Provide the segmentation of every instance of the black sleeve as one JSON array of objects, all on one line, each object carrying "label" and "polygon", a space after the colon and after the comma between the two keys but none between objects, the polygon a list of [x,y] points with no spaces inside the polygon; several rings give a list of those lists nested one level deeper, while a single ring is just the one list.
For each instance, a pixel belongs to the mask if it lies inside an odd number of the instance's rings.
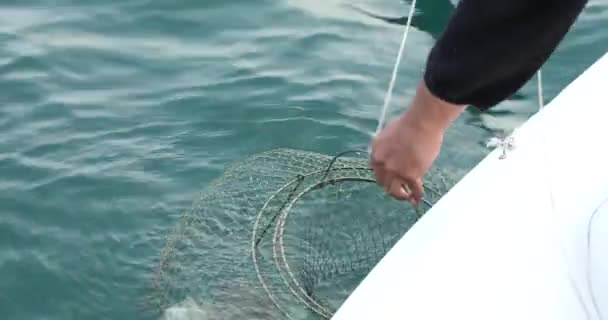
[{"label": "black sleeve", "polygon": [[448,102],[473,106],[481,110],[490,108],[511,96],[533,77],[535,73],[549,57],[564,37],[586,5],[587,0],[460,0],[444,31],[429,54],[424,77],[425,82],[431,92],[440,98]]}]

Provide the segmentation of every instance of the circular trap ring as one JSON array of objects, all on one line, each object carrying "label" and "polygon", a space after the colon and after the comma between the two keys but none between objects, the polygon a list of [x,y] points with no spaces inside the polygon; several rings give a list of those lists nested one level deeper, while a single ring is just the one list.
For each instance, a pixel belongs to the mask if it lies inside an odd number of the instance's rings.
[{"label": "circular trap ring", "polygon": [[[277,297],[273,294],[270,286],[260,271],[258,256],[258,246],[270,228],[274,227],[272,239],[272,257],[276,270],[280,276],[282,283],[288,288],[290,293],[302,304],[311,311],[325,319],[330,319],[336,311],[317,299],[298,281],[287,258],[284,236],[287,224],[293,207],[305,196],[314,191],[343,183],[350,182],[365,184],[377,184],[371,168],[364,163],[365,159],[348,159],[342,160],[345,154],[355,152],[360,154],[364,151],[353,150],[340,153],[331,159],[326,168],[303,174],[298,174],[294,178],[278,188],[266,201],[258,212],[252,231],[251,242],[251,258],[259,281],[268,297],[279,311],[289,319],[295,319],[284,306],[280,304]],[[422,203],[425,209],[416,206],[417,219],[421,217],[423,211],[430,209],[433,205],[433,200],[423,198]],[[428,183],[424,183],[423,188],[431,194],[435,201],[441,197],[440,193]],[[268,223],[262,227],[261,221],[264,216],[271,217]],[[278,197],[283,200],[272,204]],[[383,189],[378,191],[384,193]]]}]

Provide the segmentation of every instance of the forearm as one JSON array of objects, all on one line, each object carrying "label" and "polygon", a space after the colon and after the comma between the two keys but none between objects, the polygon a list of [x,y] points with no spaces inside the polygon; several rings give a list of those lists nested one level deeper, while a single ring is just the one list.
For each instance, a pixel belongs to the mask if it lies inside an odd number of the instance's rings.
[{"label": "forearm", "polygon": [[444,32],[433,48],[428,58],[424,79],[425,84],[433,95],[442,100],[457,105],[471,105],[483,110],[490,108],[512,95],[527,82],[549,57],[566,34],[586,4],[588,0],[508,0],[500,1],[478,0],[461,0],[451,18]]},{"label": "forearm", "polygon": [[418,87],[413,101],[410,107],[405,114],[401,117],[401,121],[405,122],[404,125],[408,125],[416,127],[422,132],[435,133],[443,133],[451,124],[454,120],[458,118],[465,109],[465,105],[454,104],[442,100],[430,92],[425,83],[421,81]]}]

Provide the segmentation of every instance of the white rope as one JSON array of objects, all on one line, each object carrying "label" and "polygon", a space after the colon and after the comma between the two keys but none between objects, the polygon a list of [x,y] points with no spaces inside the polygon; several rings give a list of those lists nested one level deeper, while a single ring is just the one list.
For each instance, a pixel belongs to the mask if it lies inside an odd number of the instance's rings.
[{"label": "white rope", "polygon": [[537,81],[538,85],[537,88],[538,94],[538,98],[539,110],[543,108],[544,106],[543,90],[542,79],[542,71],[540,68],[537,73]]},{"label": "white rope", "polygon": [[415,10],[416,4],[416,0],[413,0],[411,6],[408,16],[402,40],[393,70],[392,76],[389,85],[387,92],[385,96],[383,107],[380,116],[379,116],[377,128],[375,134],[376,135],[381,131],[384,125],[392,96],[392,94],[396,80],[400,63],[401,62],[407,38]]},{"label": "white rope", "polygon": [[[277,255],[277,245],[276,247],[277,238],[280,239],[281,254],[283,255],[283,263],[287,266],[287,270],[291,279],[305,298],[304,300],[286,280],[282,272],[280,273],[285,283],[296,297],[308,307],[322,316],[326,317],[332,314],[325,308],[316,301],[307,296],[293,275],[284,257],[284,247],[283,249],[281,226],[284,227],[284,221],[282,226],[280,224],[273,238],[273,256],[275,256],[275,264],[281,264],[277,258],[281,258],[281,255]],[[395,84],[400,63],[401,62],[407,38],[415,10],[416,0],[413,0],[411,5],[402,39],[387,92],[385,96],[383,108],[378,120],[378,126],[376,132],[376,136],[383,127],[390,104],[393,89]],[[257,235],[256,231],[261,219],[264,210],[272,198],[270,198],[259,212],[253,227],[253,232],[251,242],[251,254],[257,277],[269,297],[273,303],[288,319],[292,319],[291,315],[285,309],[281,307],[276,298],[270,291],[268,286],[262,276],[257,262],[256,243]],[[280,189],[283,189],[296,181],[292,181]],[[311,302],[315,306],[310,306]],[[289,213],[283,213],[286,215]]]},{"label": "white rope", "polygon": [[[598,320],[603,318],[594,295],[592,283],[590,278],[591,242],[590,236],[592,220],[596,213],[596,211],[593,212],[587,226],[587,241],[586,245],[587,253],[587,264],[585,272],[585,278],[591,301],[592,308]],[[552,179],[547,169],[550,165],[550,158],[546,149],[542,148],[544,157],[541,171],[544,172],[552,211],[556,215],[558,210],[557,209],[556,200],[552,188]],[[572,273],[568,271],[568,278],[572,287],[575,292],[578,299],[586,314],[586,319],[592,319],[591,313],[583,297],[582,290],[577,284]],[[539,111],[544,108],[542,71],[540,68],[537,73],[537,83],[538,103]],[[564,256],[566,265],[568,266],[566,250],[562,242],[560,248]],[[542,130],[543,144],[546,146],[547,141],[546,132]]]},{"label": "white rope", "polygon": [[591,242],[592,224],[593,220],[601,208],[608,203],[608,198],[605,198],[600,204],[594,211],[591,215],[588,222],[587,229],[587,233],[586,246],[587,250],[586,267],[586,280],[590,295],[592,304],[594,308],[599,319],[604,319],[603,314],[598,305],[598,302],[595,296],[593,283],[591,279]]}]

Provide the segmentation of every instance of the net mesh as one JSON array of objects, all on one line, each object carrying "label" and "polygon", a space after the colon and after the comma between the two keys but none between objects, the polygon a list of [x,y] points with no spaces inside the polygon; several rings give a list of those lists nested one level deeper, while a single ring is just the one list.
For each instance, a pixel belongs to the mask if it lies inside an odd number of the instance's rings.
[{"label": "net mesh", "polygon": [[226,169],[223,175],[211,183],[191,209],[184,214],[169,237],[160,257],[160,262],[155,274],[153,290],[148,298],[160,318],[205,319],[329,319],[362,279],[395,243],[456,181],[447,173],[434,168],[425,176],[425,202],[418,208],[392,198],[376,183],[364,152],[347,152],[334,156],[289,149],[278,149],[259,154]]}]

